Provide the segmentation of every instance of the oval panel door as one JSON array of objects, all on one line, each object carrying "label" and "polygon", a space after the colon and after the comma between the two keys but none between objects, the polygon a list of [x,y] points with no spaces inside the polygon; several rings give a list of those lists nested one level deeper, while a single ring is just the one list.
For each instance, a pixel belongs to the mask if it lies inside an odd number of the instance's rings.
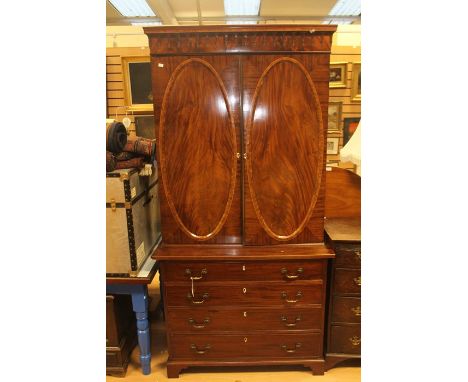
[{"label": "oval panel door", "polygon": [[308,72],[300,62],[294,59],[285,57],[273,61],[265,70],[259,80],[253,97],[251,111],[247,126],[247,172],[253,206],[258,220],[269,236],[276,240],[286,241],[294,238],[302,231],[311,216],[319,194],[324,155],[323,125],[319,99],[313,82]]},{"label": "oval panel door", "polygon": [[236,155],[236,133],[225,87],[218,73],[207,61],[194,58],[182,62],[174,71],[167,86],[163,99],[159,131],[159,142],[161,174],[168,204],[175,219],[183,231],[190,237],[197,240],[208,240],[217,234],[227,219],[235,189],[237,160]]}]

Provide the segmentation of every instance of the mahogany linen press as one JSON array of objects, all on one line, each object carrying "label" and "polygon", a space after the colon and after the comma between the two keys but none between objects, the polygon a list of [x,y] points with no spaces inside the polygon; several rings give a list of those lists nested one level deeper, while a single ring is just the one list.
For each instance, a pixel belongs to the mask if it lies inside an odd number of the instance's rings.
[{"label": "mahogany linen press", "polygon": [[160,189],[162,243],[152,257],[160,261],[169,356],[167,364],[168,377],[177,377],[182,369],[192,366],[251,365],[306,365],[316,374],[324,373],[324,312],[326,293],[327,260],[335,255],[324,244],[324,201],[327,117],[329,89],[329,61],[334,25],[272,25],[230,26],[171,27],[143,28],[149,39]]}]

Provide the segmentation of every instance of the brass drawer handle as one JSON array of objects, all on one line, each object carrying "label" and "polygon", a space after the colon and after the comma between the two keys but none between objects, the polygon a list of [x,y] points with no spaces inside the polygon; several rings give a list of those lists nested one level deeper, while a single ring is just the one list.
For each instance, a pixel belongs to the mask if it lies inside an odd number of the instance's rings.
[{"label": "brass drawer handle", "polygon": [[208,317],[203,320],[203,323],[197,323],[193,318],[189,318],[188,320],[189,324],[191,324],[193,328],[202,329],[200,328],[205,328],[206,325],[210,323],[210,318]]},{"label": "brass drawer handle", "polygon": [[295,353],[297,349],[298,349],[303,345],[300,343],[296,343],[294,349],[288,349],[286,345],[282,345],[281,347],[285,352],[290,353]]},{"label": "brass drawer handle", "polygon": [[296,294],[296,298],[297,299],[293,300],[288,299],[287,293],[284,290],[281,294],[281,296],[286,302],[291,303],[295,303],[299,301],[302,297],[303,296],[301,291],[298,291]]},{"label": "brass drawer handle", "polygon": [[360,306],[356,306],[356,307],[351,308],[351,310],[354,314],[356,316],[361,316],[361,308]]},{"label": "brass drawer handle", "polygon": [[288,274],[288,272],[286,268],[282,268],[281,270],[281,274],[285,276],[288,279],[296,279],[300,277],[300,276],[303,272],[304,271],[302,267],[301,267],[297,269],[297,273],[296,275],[292,275]]},{"label": "brass drawer handle", "polygon": [[205,349],[198,349],[198,348],[195,344],[191,344],[191,349],[194,350],[195,353],[200,354],[204,354],[210,350],[211,348],[210,344],[208,344],[203,348]]},{"label": "brass drawer handle", "polygon": [[199,280],[203,278],[203,276],[207,274],[208,273],[206,268],[203,268],[201,271],[200,276],[192,276],[192,271],[190,269],[186,269],[185,272],[186,275],[192,280]]},{"label": "brass drawer handle", "polygon": [[361,259],[361,251],[359,250],[360,251],[355,251],[355,255],[359,258],[360,261]]},{"label": "brass drawer handle", "polygon": [[300,315],[295,318],[295,322],[291,323],[288,323],[287,321],[287,317],[283,316],[281,316],[281,321],[284,322],[285,326],[288,327],[295,327],[300,320],[301,322],[301,318],[302,319]]},{"label": "brass drawer handle", "polygon": [[202,295],[202,299],[197,301],[198,300],[194,300],[194,296],[193,296],[189,293],[188,292],[187,297],[193,304],[202,304],[207,300],[209,296],[208,293],[205,293]]},{"label": "brass drawer handle", "polygon": [[360,345],[361,339],[359,337],[355,336],[351,337],[353,338],[349,338],[349,341],[353,344],[351,345],[356,346]]},{"label": "brass drawer handle", "polygon": [[357,277],[359,278],[354,278],[353,281],[359,286],[361,286],[361,276]]}]

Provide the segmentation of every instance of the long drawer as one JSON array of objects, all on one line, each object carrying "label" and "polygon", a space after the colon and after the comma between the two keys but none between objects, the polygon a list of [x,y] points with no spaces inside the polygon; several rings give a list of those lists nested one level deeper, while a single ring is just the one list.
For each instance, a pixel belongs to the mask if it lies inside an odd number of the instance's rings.
[{"label": "long drawer", "polygon": [[360,325],[345,326],[331,325],[331,337],[330,344],[328,352],[333,353],[356,354],[360,354],[361,350],[361,340]]},{"label": "long drawer", "polygon": [[194,287],[193,294],[191,284],[181,285],[166,285],[166,303],[168,307],[194,307],[217,306],[300,306],[312,304],[322,304],[323,288],[322,280],[312,280],[307,282],[299,282],[294,284],[276,283],[255,283],[251,282],[242,284],[202,285],[195,283]]},{"label": "long drawer", "polygon": [[334,294],[360,294],[361,290],[361,270],[355,270],[336,268],[334,278]]},{"label": "long drawer", "polygon": [[334,296],[333,301],[331,319],[332,323],[360,323],[361,317],[361,301],[360,297],[350,297]]},{"label": "long drawer", "polygon": [[188,335],[174,334],[170,336],[171,352],[172,359],[220,359],[224,358],[235,359],[239,359],[253,357],[297,358],[304,357],[322,357],[322,346],[321,333],[303,332],[299,334],[283,334],[267,335],[263,334],[247,335]]},{"label": "long drawer", "polygon": [[199,281],[222,281],[226,280],[235,281],[283,281],[308,280],[320,278],[323,273],[325,265],[324,260],[319,260],[306,262],[302,261],[293,261],[270,261],[226,262],[191,262],[177,263],[175,262],[163,264],[163,274],[164,272],[166,282],[171,282],[190,281],[192,277]]},{"label": "long drawer", "polygon": [[265,330],[322,330],[322,307],[316,307],[314,308],[289,308],[267,309],[256,308],[244,309],[233,309],[199,308],[201,309],[176,308],[168,309],[166,322],[167,326],[170,331],[184,332],[203,333],[218,331],[240,331],[244,332],[248,331]]}]

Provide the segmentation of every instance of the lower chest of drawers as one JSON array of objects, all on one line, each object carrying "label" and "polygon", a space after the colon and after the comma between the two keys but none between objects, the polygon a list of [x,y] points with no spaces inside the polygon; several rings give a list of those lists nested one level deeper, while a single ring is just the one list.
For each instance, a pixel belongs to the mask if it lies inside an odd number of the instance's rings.
[{"label": "lower chest of drawers", "polygon": [[217,262],[191,262],[163,261],[161,266],[164,288],[164,299],[170,360],[245,360],[298,359],[323,358],[324,305],[325,301],[327,260],[296,261],[279,261]]},{"label": "lower chest of drawers", "polygon": [[331,355],[337,359],[331,361],[330,365],[334,365],[334,362],[340,359],[346,359],[348,355],[353,357],[360,355],[361,350],[361,329],[360,325],[361,319],[361,249],[359,243],[341,243],[333,245],[336,256],[332,263],[330,281],[330,290],[329,301],[327,351],[326,349],[327,358]]}]

